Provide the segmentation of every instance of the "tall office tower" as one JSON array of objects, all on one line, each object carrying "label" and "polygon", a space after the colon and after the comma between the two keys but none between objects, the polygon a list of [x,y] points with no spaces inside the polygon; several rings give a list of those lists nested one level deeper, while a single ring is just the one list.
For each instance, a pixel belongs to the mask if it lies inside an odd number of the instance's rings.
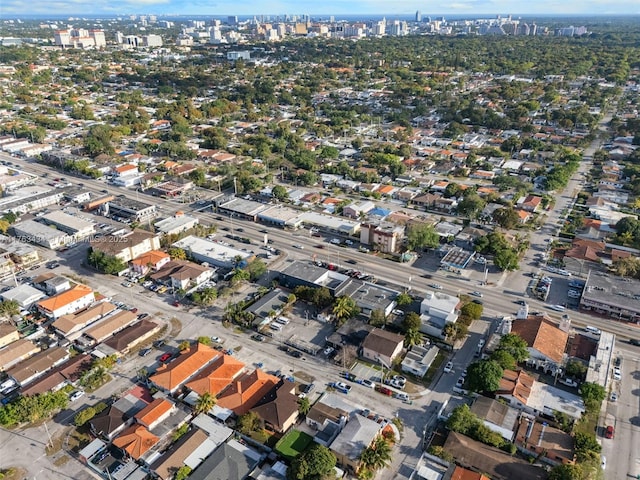
[{"label": "tall office tower", "polygon": [[420,11],[416,11],[415,17],[415,21],[417,22],[421,22],[422,20],[422,16]]},{"label": "tall office tower", "polygon": [[330,23],[335,23],[335,16],[331,15],[333,16],[330,16],[330,20],[329,18]]},{"label": "tall office tower", "polygon": [[228,16],[227,21],[228,24],[231,25],[236,25],[238,22],[238,17],[236,16]]}]

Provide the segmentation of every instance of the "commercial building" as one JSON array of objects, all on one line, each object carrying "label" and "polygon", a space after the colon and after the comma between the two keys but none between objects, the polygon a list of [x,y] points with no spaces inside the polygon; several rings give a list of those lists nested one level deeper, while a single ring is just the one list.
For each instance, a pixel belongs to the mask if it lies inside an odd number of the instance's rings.
[{"label": "commercial building", "polygon": [[56,30],[54,33],[54,44],[63,48],[78,48],[82,49],[101,48],[106,47],[106,41],[104,31],[95,29],[90,30],[79,28],[72,28],[74,29]]},{"label": "commercial building", "polygon": [[379,251],[383,253],[396,253],[400,248],[404,239],[405,227],[402,225],[397,225],[386,222],[382,222],[378,224],[365,223],[361,225],[360,236],[360,243],[373,246]]},{"label": "commercial building", "polygon": [[421,323],[420,332],[439,337],[442,335],[442,330],[447,323],[454,323],[458,320],[460,302],[459,298],[442,292],[431,291],[427,291],[420,307],[421,319]]},{"label": "commercial building", "polygon": [[94,225],[93,223],[87,221],[58,210],[56,210],[41,217],[41,219],[49,225],[53,225],[59,230],[72,236],[77,240],[87,237],[95,232]]},{"label": "commercial building", "polygon": [[308,211],[301,214],[300,218],[303,224],[308,227],[313,227],[325,232],[340,234],[350,236],[354,235],[360,230],[360,222],[348,220],[344,218],[336,217],[315,212]]},{"label": "commercial building", "polygon": [[59,189],[53,189],[49,187],[35,186],[27,186],[12,191],[8,194],[0,199],[0,212],[5,213],[13,213],[21,215],[53,205],[58,204],[63,197],[63,191]]},{"label": "commercial building", "polygon": [[44,300],[37,303],[38,310],[47,317],[56,319],[64,315],[71,314],[87,307],[95,301],[95,295],[92,289],[85,285],[77,284],[69,290]]},{"label": "commercial building", "polygon": [[160,249],[160,237],[152,233],[137,229],[125,235],[121,236],[107,236],[91,240],[90,244],[92,249],[103,253],[106,255],[115,257],[125,262],[128,262],[142,255],[152,251]]},{"label": "commercial building", "polygon": [[589,271],[580,301],[580,309],[593,312],[611,319],[636,322],[640,319],[640,281],[624,277],[608,276],[600,272]]},{"label": "commercial building", "polygon": [[174,243],[172,246],[183,249],[194,259],[199,262],[223,268],[234,268],[240,258],[240,263],[250,261],[254,255],[246,251],[223,245],[223,244],[190,235]]},{"label": "commercial building", "polygon": [[16,267],[26,268],[40,261],[40,252],[37,248],[29,244],[7,236],[0,235],[0,254],[7,254]]},{"label": "commercial building", "polygon": [[34,243],[50,249],[56,249],[64,246],[72,242],[74,237],[63,232],[33,220],[26,220],[12,226],[14,236],[20,241]]},{"label": "commercial building", "polygon": [[3,301],[16,301],[22,309],[27,309],[35,303],[45,297],[44,293],[28,284],[25,283],[4,292],[1,294]]},{"label": "commercial building", "polygon": [[106,204],[107,206],[105,213],[133,221],[142,222],[155,218],[157,210],[155,205],[142,202],[122,196],[118,196]]},{"label": "commercial building", "polygon": [[218,205],[217,211],[234,217],[248,220],[256,222],[258,214],[269,208],[269,205],[254,201],[236,197]]},{"label": "commercial building", "polygon": [[265,224],[277,226],[284,228],[291,228],[295,229],[300,227],[302,224],[301,211],[281,205],[277,205],[267,209],[259,213],[257,217],[260,222]]},{"label": "commercial building", "polygon": [[198,218],[192,217],[183,213],[182,211],[176,212],[175,216],[166,218],[155,223],[154,226],[157,232],[166,235],[174,235],[182,233],[195,227],[199,222]]}]

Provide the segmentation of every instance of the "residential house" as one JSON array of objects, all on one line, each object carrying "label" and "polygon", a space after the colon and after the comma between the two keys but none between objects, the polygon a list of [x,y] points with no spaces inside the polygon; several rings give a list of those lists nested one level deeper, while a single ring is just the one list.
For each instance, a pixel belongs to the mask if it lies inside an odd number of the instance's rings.
[{"label": "residential house", "polygon": [[429,193],[416,197],[411,200],[412,204],[419,206],[425,207],[426,209],[430,209],[434,207],[435,203],[440,197],[440,195],[432,194],[433,193]]},{"label": "residential house", "polygon": [[171,260],[170,256],[166,253],[159,250],[151,250],[130,261],[130,266],[134,272],[144,275],[150,272],[157,272]]},{"label": "residential house", "polygon": [[418,377],[422,377],[425,375],[438,354],[439,349],[434,345],[424,347],[415,344],[406,355],[401,364],[401,370],[404,372],[410,373]]},{"label": "residential house", "polygon": [[342,397],[338,397],[335,393],[323,393],[319,399],[313,404],[305,419],[307,425],[320,432],[326,432],[328,426],[335,436],[327,438],[319,438],[316,435],[316,441],[321,444],[328,446],[340,430],[345,426],[350,414],[354,411],[354,407],[343,400]]},{"label": "residential house", "polygon": [[[168,450],[163,453],[161,457],[151,463],[150,468],[159,479],[164,480],[169,480],[174,478],[176,472],[181,468],[186,465],[193,453],[204,453],[199,451],[205,444],[210,444],[215,449],[215,445],[209,439],[209,435],[204,431],[198,428],[193,428],[183,436],[175,443],[170,446]],[[202,455],[202,459],[207,455]],[[211,453],[212,450],[207,453]]]},{"label": "residential house", "polygon": [[16,327],[11,324],[7,322],[2,322],[4,323],[0,323],[0,349],[6,346],[15,341],[19,340],[20,336]]},{"label": "residential house", "polygon": [[273,387],[279,383],[279,379],[272,375],[266,373],[259,369],[257,369],[250,373],[246,373],[236,379],[224,390],[218,396],[217,406],[231,410],[237,415],[240,416],[246,413],[257,404],[258,401],[266,395]]},{"label": "residential house", "polygon": [[518,449],[527,455],[533,456],[537,457],[541,455],[545,460],[554,465],[561,464],[574,464],[576,460],[576,455],[574,445],[574,438],[569,434],[557,428],[552,427],[547,423],[542,423],[533,418],[523,415],[520,420],[514,442]]},{"label": "residential house", "polygon": [[177,359],[170,363],[160,366],[156,371],[156,373],[149,378],[150,382],[159,389],[171,393],[175,392],[184,383],[203,369],[215,359],[220,354],[214,349],[198,342],[194,345],[186,352],[181,354]]},{"label": "residential house", "polygon": [[527,405],[535,379],[522,370],[512,371],[514,370],[504,370],[498,390],[496,392],[496,398],[502,398],[508,401],[510,405],[523,408]]},{"label": "residential house", "polygon": [[449,432],[443,448],[455,458],[457,464],[484,473],[494,480],[545,480],[548,475],[546,470],[510,455],[497,448],[489,446],[458,433]]},{"label": "residential house", "polygon": [[109,338],[101,345],[97,346],[96,353],[100,352],[107,356],[115,354],[120,356],[125,355],[130,352],[136,347],[150,338],[161,330],[162,326],[148,319],[144,319],[126,327]]},{"label": "residential house", "polygon": [[15,301],[23,309],[28,309],[35,303],[46,296],[39,290],[33,287],[27,283],[23,283],[0,294],[4,301]]},{"label": "residential house", "polygon": [[376,328],[369,333],[362,344],[362,356],[365,358],[377,363],[381,363],[389,368],[396,358],[402,353],[404,345],[404,337],[398,334]]},{"label": "residential house", "polygon": [[546,315],[529,315],[527,319],[513,320],[511,323],[511,332],[518,335],[527,343],[530,356],[529,361],[546,370],[551,369],[550,365],[547,369],[547,364],[562,365],[569,336],[568,333],[568,325],[564,325],[562,330],[559,325]]},{"label": "residential house", "polygon": [[208,392],[211,396],[216,396],[226,388],[237,378],[241,375],[245,368],[245,364],[234,357],[226,354],[222,354],[185,384],[185,388],[201,396]]},{"label": "residential house", "polygon": [[542,197],[537,196],[533,195],[528,195],[518,204],[519,208],[528,212],[538,212],[542,205]]},{"label": "residential house", "polygon": [[150,251],[160,249],[160,237],[155,234],[137,229],[126,235],[116,237],[112,236],[107,236],[91,240],[90,245],[93,250],[101,252],[106,255],[118,258],[124,262],[128,262]]},{"label": "residential house", "polygon": [[483,474],[456,465],[452,473],[450,480],[491,480],[490,478]]},{"label": "residential house", "polygon": [[19,385],[24,386],[32,382],[37,378],[43,375],[50,370],[66,361],[69,357],[69,352],[64,348],[56,347],[52,347],[37,353],[7,370],[7,374],[16,381]]},{"label": "residential house", "polygon": [[213,276],[214,272],[211,268],[186,260],[171,260],[150,276],[154,280],[169,286],[174,289],[183,290],[200,285],[208,280]]},{"label": "residential house", "polygon": [[189,480],[220,480],[225,479],[244,480],[248,478],[250,473],[254,470],[263,459],[264,455],[235,440],[230,440],[219,447],[194,470],[189,476]]},{"label": "residential house", "polygon": [[9,344],[0,350],[0,371],[5,371],[20,362],[27,359],[40,351],[40,347],[35,344],[26,338],[22,338]]},{"label": "residential house", "polygon": [[516,425],[518,424],[519,415],[519,411],[493,399],[479,395],[475,400],[471,407],[471,412],[475,414],[483,423],[487,427],[491,430],[499,434],[508,442],[512,442],[515,434]]},{"label": "residential house", "polygon": [[362,415],[354,413],[350,417],[346,425],[331,444],[330,449],[337,459],[337,464],[344,468],[348,468],[355,473],[359,470],[362,453],[365,449],[369,447],[381,431],[381,426],[376,422]]},{"label": "residential house", "polygon": [[65,337],[72,341],[80,335],[80,330],[115,310],[116,306],[109,302],[101,302],[94,306],[81,312],[74,314],[69,314],[61,316],[52,323],[52,326],[59,335]]},{"label": "residential house", "polygon": [[263,421],[267,429],[280,433],[288,431],[296,422],[299,414],[298,407],[298,398],[295,392],[295,384],[286,380],[282,380],[265,394],[250,411],[257,413]]},{"label": "residential house", "polygon": [[78,284],[68,290],[44,300],[38,301],[37,306],[38,310],[44,315],[50,318],[56,319],[62,316],[76,312],[87,307],[95,301],[95,295],[92,289],[85,285]]},{"label": "residential house", "polygon": [[89,422],[89,426],[91,431],[94,436],[101,437],[110,441],[126,427],[130,418],[123,412],[114,405],[111,405],[91,419]]},{"label": "residential house", "polygon": [[128,456],[135,460],[141,459],[158,443],[160,439],[149,431],[144,425],[133,424],[115,438],[112,443],[116,447],[120,448]]},{"label": "residential house", "polygon": [[177,410],[175,404],[167,399],[160,397],[156,398],[139,412],[135,414],[134,418],[137,423],[144,426],[149,430],[153,430],[155,426],[168,418],[171,414]]},{"label": "residential house", "polygon": [[346,206],[343,210],[343,215],[347,217],[358,219],[365,215],[375,208],[375,204],[370,201],[362,201],[364,202],[359,202]]},{"label": "residential house", "polygon": [[76,341],[76,345],[80,348],[88,348],[103,341],[137,321],[137,315],[129,310],[123,310],[107,317],[103,320],[95,323],[83,330],[82,337]]},{"label": "residential house", "polygon": [[441,292],[431,291],[427,291],[420,307],[421,319],[420,332],[437,336],[442,336],[442,330],[447,323],[454,323],[458,320],[460,302],[460,298]]},{"label": "residential house", "polygon": [[91,368],[92,358],[87,354],[81,353],[65,360],[50,370],[44,375],[30,382],[29,385],[21,390],[21,394],[25,396],[41,394],[52,391],[54,392],[59,390],[67,385],[73,385]]}]

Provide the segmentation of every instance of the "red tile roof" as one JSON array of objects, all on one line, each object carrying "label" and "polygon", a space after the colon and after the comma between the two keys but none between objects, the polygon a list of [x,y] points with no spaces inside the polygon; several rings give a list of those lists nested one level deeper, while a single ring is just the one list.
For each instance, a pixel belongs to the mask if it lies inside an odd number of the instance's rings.
[{"label": "red tile roof", "polygon": [[568,339],[568,333],[559,329],[556,323],[546,316],[541,315],[539,316],[530,316],[524,320],[513,320],[511,331],[524,339],[529,347],[533,348],[550,359],[557,363],[561,363],[565,351]]},{"label": "red tile roof", "polygon": [[256,370],[243,376],[234,382],[218,396],[218,406],[232,410],[237,415],[242,415],[246,413],[272,388],[279,382],[279,378],[257,369]]},{"label": "red tile roof", "polygon": [[516,371],[510,370],[504,370],[503,374],[497,394],[504,394],[511,395],[521,402],[526,405],[529,397],[531,393],[531,389],[535,380],[528,374],[521,370]]},{"label": "red tile roof", "polygon": [[133,459],[137,460],[151,448],[158,443],[159,438],[147,430],[147,428],[141,425],[133,425],[113,440],[114,445],[126,451]]},{"label": "red tile roof", "polygon": [[158,368],[155,374],[150,377],[150,381],[159,387],[172,391],[176,389],[183,383],[213,360],[219,353],[211,347],[198,343],[187,352],[182,354],[179,358],[169,364],[165,364]]},{"label": "red tile roof", "polygon": [[200,396],[207,392],[215,396],[228,387],[235,378],[243,371],[245,364],[231,356],[227,355],[222,355],[185,385],[185,387],[195,392]]},{"label": "red tile roof", "polygon": [[157,398],[150,403],[135,415],[135,419],[141,424],[148,426],[152,425],[173,408],[174,404],[163,398]]}]

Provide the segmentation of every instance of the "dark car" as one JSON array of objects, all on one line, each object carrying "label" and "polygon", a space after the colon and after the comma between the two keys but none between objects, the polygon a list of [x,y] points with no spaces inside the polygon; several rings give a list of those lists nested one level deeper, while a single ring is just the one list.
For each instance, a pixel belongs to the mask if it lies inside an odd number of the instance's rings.
[{"label": "dark car", "polygon": [[263,342],[265,341],[265,337],[259,334],[255,334],[251,336],[252,339],[258,342]]},{"label": "dark car", "polygon": [[244,232],[244,229],[242,228],[236,228],[236,231],[242,233]]},{"label": "dark car", "polygon": [[302,357],[302,353],[298,351],[294,350],[288,353],[295,358],[300,358]]},{"label": "dark car", "polygon": [[636,346],[640,346],[640,339],[633,339],[633,338],[629,340],[629,342],[630,344]]},{"label": "dark car", "polygon": [[617,367],[619,367],[621,364],[622,359],[619,357],[618,356],[615,360],[614,365]]},{"label": "dark car", "polygon": [[344,261],[349,264],[355,264],[353,265],[357,264],[357,261],[353,259],[348,259]]},{"label": "dark car", "polygon": [[153,341],[153,346],[156,348],[160,348],[166,344],[165,340],[161,339],[154,342]]},{"label": "dark car", "polygon": [[147,313],[142,313],[137,316],[138,319],[143,319],[148,317],[150,315]]},{"label": "dark car", "polygon": [[152,349],[150,348],[145,348],[139,351],[139,356],[143,356],[142,357],[149,355],[152,351]]}]

